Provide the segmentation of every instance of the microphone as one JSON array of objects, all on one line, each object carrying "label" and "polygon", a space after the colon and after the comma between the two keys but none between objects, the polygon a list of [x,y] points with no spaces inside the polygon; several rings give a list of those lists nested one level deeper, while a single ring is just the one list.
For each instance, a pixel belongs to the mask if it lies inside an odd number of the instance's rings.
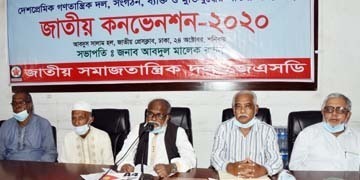
[{"label": "microphone", "polygon": [[145,124],[144,131],[145,132],[152,132],[150,131],[154,130],[155,124],[157,123],[153,122],[148,122]]},{"label": "microphone", "polygon": [[143,136],[145,134],[153,130],[154,130],[155,124],[157,123],[153,122],[146,122],[144,126],[144,130],[133,142],[128,149],[124,154],[119,160],[115,162],[115,164],[110,167],[99,179],[100,180],[107,175],[110,171],[112,169],[117,171],[118,165],[128,154],[131,149],[133,149],[133,147]]}]

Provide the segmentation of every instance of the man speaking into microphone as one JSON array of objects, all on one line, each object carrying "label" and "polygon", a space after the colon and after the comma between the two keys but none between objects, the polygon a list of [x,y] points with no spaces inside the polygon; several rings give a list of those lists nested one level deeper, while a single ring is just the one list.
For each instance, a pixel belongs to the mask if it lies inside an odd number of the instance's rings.
[{"label": "man speaking into microphone", "polygon": [[[140,172],[141,163],[143,165],[146,173],[150,173],[154,175],[158,175],[160,177],[167,177],[172,173],[181,172],[185,172],[196,166],[196,156],[193,148],[188,138],[184,129],[173,124],[169,121],[171,118],[170,114],[171,106],[167,100],[163,99],[153,99],[148,105],[146,113],[146,122],[141,124],[130,131],[129,135],[125,141],[121,151],[116,155],[116,162],[118,162],[118,169],[121,172],[133,172],[135,171]],[[139,137],[140,140],[138,144],[132,148],[132,143]],[[148,131],[149,123],[155,127],[149,132],[145,132]],[[125,158],[121,162],[121,158]]]}]

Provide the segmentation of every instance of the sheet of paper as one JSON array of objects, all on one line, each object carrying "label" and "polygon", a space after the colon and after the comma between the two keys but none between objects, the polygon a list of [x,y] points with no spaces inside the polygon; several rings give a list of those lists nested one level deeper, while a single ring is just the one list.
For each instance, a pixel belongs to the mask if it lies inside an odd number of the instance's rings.
[{"label": "sheet of paper", "polygon": [[88,180],[97,180],[103,175],[103,171],[102,173],[98,173],[88,174],[80,175],[83,179]]},{"label": "sheet of paper", "polygon": [[[135,173],[137,172],[129,173],[119,173],[115,171],[111,170],[110,170],[107,175],[106,175],[101,179],[116,180],[139,180],[141,176],[141,173]],[[107,170],[108,169],[102,169],[105,171],[100,173],[95,173],[83,175],[80,175],[83,179],[88,180],[99,180],[104,174]]]}]

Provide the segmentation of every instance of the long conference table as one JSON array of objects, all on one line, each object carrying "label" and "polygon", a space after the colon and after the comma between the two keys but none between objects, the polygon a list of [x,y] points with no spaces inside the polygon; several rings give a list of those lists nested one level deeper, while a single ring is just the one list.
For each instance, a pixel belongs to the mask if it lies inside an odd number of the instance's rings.
[{"label": "long conference table", "polygon": [[[69,180],[74,180],[83,179],[79,176],[82,174],[86,174],[102,172],[102,168],[110,166],[102,165],[76,164],[64,163],[31,162],[29,161],[14,161],[0,160],[0,179],[3,180]],[[349,180],[360,180],[360,173],[348,171],[349,172],[330,172],[322,171],[324,172],[314,171],[293,171],[292,174],[299,180],[342,180],[340,179]],[[178,173],[171,177],[170,179],[174,178],[179,179],[209,179],[207,178],[219,179],[218,173],[212,169],[202,168],[195,168],[186,173]],[[277,177],[275,176],[270,179],[277,179]]]}]

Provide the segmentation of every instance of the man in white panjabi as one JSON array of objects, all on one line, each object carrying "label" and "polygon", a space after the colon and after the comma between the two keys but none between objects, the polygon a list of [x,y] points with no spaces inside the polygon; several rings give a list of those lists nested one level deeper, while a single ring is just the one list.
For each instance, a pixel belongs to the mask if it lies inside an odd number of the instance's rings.
[{"label": "man in white panjabi", "polygon": [[[170,116],[171,108],[170,103],[164,99],[153,99],[148,105],[146,116],[146,122],[139,125],[132,129],[127,137],[121,150],[116,157],[116,161],[120,172],[128,173],[133,172],[140,172],[141,163],[143,164],[145,173],[151,173],[152,175],[156,175],[162,178],[165,178],[176,172],[186,172],[192,168],[196,168],[196,157],[195,152],[188,138],[184,129],[170,122],[171,114]],[[152,131],[145,133],[145,124],[150,123],[154,124],[154,128]],[[133,143],[137,137],[141,137],[140,141],[133,147]]]},{"label": "man in white panjabi", "polygon": [[107,133],[90,125],[93,121],[93,117],[91,115],[91,107],[89,103],[83,102],[78,102],[73,105],[72,110],[72,124],[74,127],[74,131],[67,134],[66,135],[59,155],[58,162],[71,163],[94,164],[102,164],[113,165],[114,161],[110,139]]},{"label": "man in white panjabi", "polygon": [[292,153],[289,165],[290,170],[321,171],[358,171],[360,164],[360,138],[359,133],[348,125],[351,114],[351,102],[349,98],[342,94],[338,93],[332,93],[327,96],[323,103],[322,108],[323,121],[321,122],[307,127],[302,131],[300,133],[296,139]]}]

